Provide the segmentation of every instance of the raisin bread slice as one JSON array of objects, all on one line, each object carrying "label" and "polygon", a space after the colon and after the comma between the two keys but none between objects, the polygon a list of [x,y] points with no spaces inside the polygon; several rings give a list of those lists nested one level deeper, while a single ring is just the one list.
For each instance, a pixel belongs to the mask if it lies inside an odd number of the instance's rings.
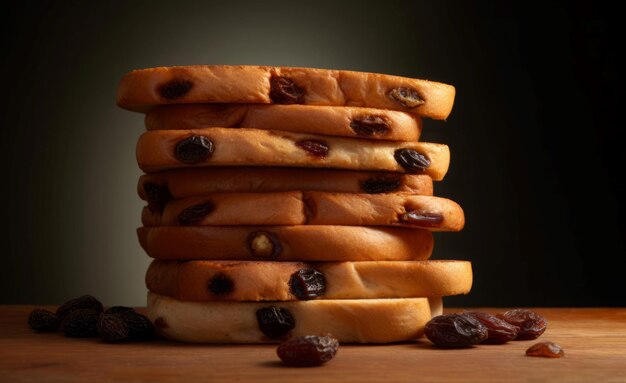
[{"label": "raisin bread slice", "polygon": [[417,229],[352,226],[333,226],[305,225],[303,226],[203,226],[143,227],[138,229],[139,242],[148,255],[156,259],[173,260],[255,260],[278,261],[359,261],[424,260],[429,258],[433,249],[433,237],[430,231]]},{"label": "raisin bread slice", "polygon": [[117,90],[117,104],[126,109],[144,112],[157,105],[167,104],[210,103],[229,103],[294,104],[340,106],[360,106],[403,111],[436,119],[446,119],[451,112],[455,95],[455,87],[446,84],[391,75],[351,71],[288,67],[208,65],[161,67],[135,70],[124,75]]},{"label": "raisin bread slice", "polygon": [[400,226],[426,229],[434,231],[460,231],[464,225],[464,214],[462,209],[456,202],[443,198],[431,196],[420,196],[398,193],[376,194],[359,194],[291,191],[278,193],[219,193],[171,201],[164,208],[163,213],[147,207],[143,209],[142,222],[145,227],[159,226],[252,225],[335,225],[358,226]]},{"label": "raisin bread slice", "polygon": [[448,170],[450,155],[448,146],[434,143],[381,141],[334,137],[278,131],[252,129],[209,128],[190,130],[158,130],[145,132],[139,139],[137,146],[137,160],[140,167],[146,174],[176,168],[212,166],[271,166],[386,171],[426,174],[437,181],[442,180]]},{"label": "raisin bread slice", "polygon": [[148,296],[148,316],[155,325],[158,332],[165,338],[178,341],[198,343],[262,343],[275,342],[292,337],[307,335],[325,335],[330,334],[343,343],[383,343],[415,340],[422,336],[424,326],[432,317],[428,298],[367,299],[359,300],[327,300],[284,302],[185,302],[150,292]]},{"label": "raisin bread slice", "polygon": [[163,130],[196,129],[215,127],[226,127],[276,130],[326,135],[400,141],[417,141],[421,133],[422,123],[420,118],[404,112],[357,107],[302,105],[225,104],[180,104],[178,105],[165,105],[155,108],[146,114],[145,125],[147,130]]},{"label": "raisin bread slice", "polygon": [[467,261],[406,261],[356,262],[279,262],[257,261],[189,261],[183,262],[154,260],[146,273],[146,285],[150,291],[184,301],[281,301],[323,299],[366,299],[389,298],[432,297],[466,294],[470,291],[472,283],[471,263]]},{"label": "raisin bread slice", "polygon": [[176,169],[158,173],[141,175],[138,184],[138,195],[147,202],[153,211],[161,211],[170,200],[222,192],[280,192],[297,190],[348,193],[359,193],[374,194],[396,192],[404,192],[419,195],[433,195],[433,182],[429,176],[422,174],[353,171],[324,169],[277,168],[259,167],[205,167],[197,168]]}]

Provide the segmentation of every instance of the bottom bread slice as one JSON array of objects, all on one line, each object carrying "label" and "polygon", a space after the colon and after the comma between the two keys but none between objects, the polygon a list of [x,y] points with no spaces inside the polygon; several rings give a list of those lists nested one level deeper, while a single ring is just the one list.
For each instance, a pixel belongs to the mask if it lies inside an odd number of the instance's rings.
[{"label": "bottom bread slice", "polygon": [[[431,318],[431,304],[427,298],[370,299],[358,300],[326,300],[283,302],[186,302],[163,296],[150,292],[148,296],[148,315],[161,335],[172,340],[199,343],[255,343],[276,342],[287,338],[308,335],[325,335],[330,334],[343,343],[383,343],[413,340],[421,336],[425,325]],[[431,300],[433,309],[439,312],[441,308],[441,300],[436,298]]]}]

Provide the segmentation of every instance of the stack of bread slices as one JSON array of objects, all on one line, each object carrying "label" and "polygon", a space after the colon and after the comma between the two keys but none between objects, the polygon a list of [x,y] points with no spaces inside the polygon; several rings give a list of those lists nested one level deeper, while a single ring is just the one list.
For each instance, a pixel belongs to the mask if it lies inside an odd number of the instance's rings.
[{"label": "stack of bread slices", "polygon": [[164,67],[132,71],[123,77],[117,93],[118,106],[145,114],[146,132],[138,139],[137,164],[146,174],[139,179],[138,194],[147,202],[138,233],[142,247],[154,259],[146,274],[149,316],[163,336],[179,341],[250,343],[279,341],[294,336],[331,334],[341,342],[380,343],[418,339],[427,321],[442,312],[441,296],[468,293],[472,282],[471,264],[465,261],[429,261],[433,248],[432,231],[459,231],[465,223],[461,206],[448,199],[433,196],[433,182],[442,180],[448,169],[450,155],[447,145],[419,142],[423,117],[445,119],[452,109],[455,87],[435,82],[381,74],[305,68],[243,66]]}]

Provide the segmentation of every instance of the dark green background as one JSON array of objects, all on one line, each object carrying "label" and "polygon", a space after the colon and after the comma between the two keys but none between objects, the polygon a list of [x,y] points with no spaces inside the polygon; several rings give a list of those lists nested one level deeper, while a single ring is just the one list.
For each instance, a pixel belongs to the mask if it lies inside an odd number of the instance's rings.
[{"label": "dark green background", "polygon": [[445,181],[436,185],[436,193],[459,201],[466,211],[467,224],[464,232],[438,234],[434,258],[473,260],[476,281],[471,295],[448,300],[455,305],[626,305],[621,261],[625,255],[623,185],[624,148],[618,136],[623,128],[624,64],[616,55],[623,45],[617,11],[597,2],[544,2],[540,8],[520,2],[375,1],[177,1],[99,1],[10,2],[3,5],[2,112],[2,250],[0,303],[58,303],[83,293],[95,294],[107,304],[144,304],[143,274],[149,260],[137,244],[135,233],[142,205],[134,190],[139,172],[134,159],[134,144],[142,129],[142,116],[115,107],[116,84],[124,73],[134,68],[191,64],[260,64],[361,70],[432,79],[456,85],[458,93],[454,111],[447,123],[427,121],[424,139],[451,145],[452,165]]}]

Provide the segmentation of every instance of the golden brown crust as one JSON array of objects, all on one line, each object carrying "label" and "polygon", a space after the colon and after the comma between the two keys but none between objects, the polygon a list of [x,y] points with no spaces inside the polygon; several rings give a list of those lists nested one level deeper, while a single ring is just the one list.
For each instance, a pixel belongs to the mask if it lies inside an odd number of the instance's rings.
[{"label": "golden brown crust", "polygon": [[271,307],[278,307],[289,312],[293,318],[295,326],[285,337],[296,337],[306,335],[326,335],[330,333],[342,343],[380,343],[404,341],[416,339],[422,336],[424,326],[431,318],[429,300],[424,298],[373,299],[357,300],[323,300],[288,302],[186,302],[152,293],[148,294],[148,315],[159,333],[166,338],[179,341],[199,343],[259,343],[276,342],[281,339],[270,339],[260,329],[256,314],[258,310]]},{"label": "golden brown crust", "polygon": [[141,176],[138,185],[138,194],[143,200],[148,200],[145,184],[166,186],[169,194],[175,199],[202,195],[219,192],[280,192],[297,190],[347,193],[404,192],[419,195],[433,195],[433,181],[428,175],[418,174],[353,171],[325,169],[276,168],[262,167],[206,167],[204,168],[195,168],[177,169]]},{"label": "golden brown crust", "polygon": [[[160,226],[202,226],[261,225],[301,225],[306,223],[301,192],[283,192],[281,193],[215,193],[199,197],[193,197],[169,202],[165,207],[162,213],[145,207],[142,212],[142,224],[147,227]],[[184,217],[189,216],[188,212],[198,206],[204,206],[208,204],[212,206],[199,214],[192,215],[196,218],[192,223]]]},{"label": "golden brown crust", "polygon": [[[408,172],[395,158],[396,151],[402,149],[412,149],[425,156],[430,160],[430,166],[422,172],[437,181],[443,179],[448,169],[451,153],[446,145],[433,143],[380,141],[333,137],[277,131],[250,129],[210,128],[194,130],[163,130],[146,132],[139,139],[137,147],[137,160],[140,168],[147,173],[176,168],[211,166],[268,166],[303,167],[363,170],[377,170],[403,172]],[[192,164],[184,163],[175,156],[177,144],[193,136],[201,136],[211,140],[214,150],[206,160]],[[311,140],[324,143],[328,148],[327,154],[322,157],[313,155],[296,143]]]},{"label": "golden brown crust", "polygon": [[[431,232],[424,230],[400,228],[384,228],[349,226],[321,226],[306,225],[302,226],[203,226],[138,228],[138,235],[141,246],[153,258],[167,260],[257,260],[280,261],[345,261],[424,260],[429,258],[433,249],[433,238]],[[270,251],[263,251],[263,242],[256,243],[253,252],[252,238],[261,237],[266,234],[275,242],[269,241]]]},{"label": "golden brown crust", "polygon": [[306,299],[299,292],[292,287],[292,278],[301,270],[315,270],[323,275],[325,290],[313,299],[366,299],[389,298],[434,297],[466,294],[470,291],[472,283],[472,271],[470,261],[405,261],[359,262],[291,262],[243,261],[191,261],[183,262],[154,260],[146,273],[146,285],[150,291],[184,301],[211,301],[215,300],[236,301],[288,301]]},{"label": "golden brown crust", "polygon": [[[163,67],[135,70],[126,74],[120,82],[117,93],[117,104],[121,107],[131,110],[144,112],[157,105],[167,104],[210,103],[291,103],[311,105],[346,106],[368,107],[403,111],[436,119],[445,119],[450,113],[454,102],[455,88],[450,85],[424,80],[388,75],[362,72],[305,68],[254,66],[213,66],[193,66]],[[288,101],[276,96],[271,84],[276,80],[284,80],[297,89],[295,98],[287,97]]]},{"label": "golden brown crust", "polygon": [[303,196],[307,224],[322,225],[377,226],[399,226],[425,229],[435,231],[459,231],[463,228],[465,220],[462,208],[454,201],[443,198],[431,196],[421,196],[399,193],[375,194],[376,195],[312,192],[305,192]]},{"label": "golden brown crust", "polygon": [[155,226],[270,225],[335,225],[358,226],[399,226],[437,231],[460,231],[464,225],[464,216],[462,208],[456,203],[448,199],[431,196],[419,196],[401,193],[368,194],[311,192],[292,191],[279,193],[215,193],[203,196],[170,201],[161,212],[145,207],[142,214],[142,222],[144,226]]},{"label": "golden brown crust", "polygon": [[404,112],[356,107],[342,107],[307,105],[292,105],[232,104],[180,104],[178,105],[164,105],[153,109],[145,115],[145,125],[148,130],[163,130],[198,129],[214,127],[228,127],[286,131],[336,136],[341,136],[371,139],[402,141],[418,141],[423,124],[420,118]]}]

